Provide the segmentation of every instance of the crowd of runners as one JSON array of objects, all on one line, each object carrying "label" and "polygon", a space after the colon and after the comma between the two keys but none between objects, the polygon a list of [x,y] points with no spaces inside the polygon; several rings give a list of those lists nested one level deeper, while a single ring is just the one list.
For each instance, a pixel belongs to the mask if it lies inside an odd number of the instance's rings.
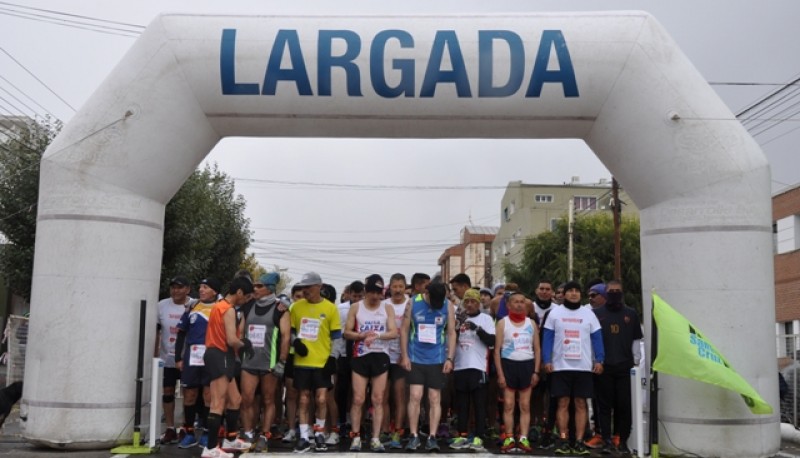
[{"label": "crowd of runners", "polygon": [[[627,442],[631,432],[630,369],[640,361],[642,332],[637,312],[625,305],[620,281],[593,282],[587,287],[588,304],[582,304],[583,286],[573,281],[557,285],[542,279],[529,295],[512,283],[486,288],[472,287],[470,278],[462,272],[448,281],[417,273],[408,282],[404,274],[393,274],[386,283],[378,273],[344,286],[341,296],[315,272],[306,273],[287,296],[277,289],[282,277],[274,271],[253,279],[248,271],[240,271],[226,286],[219,279],[205,278],[197,284],[196,299],[189,296],[193,285],[182,275],[170,280],[170,296],[159,303],[156,355],[165,361],[162,398],[166,427],[160,442],[183,448],[202,447],[202,458],[233,457],[233,453],[251,450],[262,453],[278,442],[293,445],[295,453],[345,448],[354,451],[469,449],[477,451],[498,447],[501,453],[529,453],[536,447],[562,455],[588,455],[593,448],[605,453],[629,453]],[[177,384],[182,388],[183,426],[176,426],[175,410]]]}]

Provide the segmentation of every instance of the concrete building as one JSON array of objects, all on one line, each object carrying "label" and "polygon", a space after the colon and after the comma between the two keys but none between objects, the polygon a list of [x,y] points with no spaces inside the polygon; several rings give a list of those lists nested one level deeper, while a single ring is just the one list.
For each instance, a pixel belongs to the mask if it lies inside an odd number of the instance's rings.
[{"label": "concrete building", "polygon": [[775,256],[774,255],[776,333],[779,337],[778,346],[778,357],[791,357],[800,347],[800,340],[790,336],[800,334],[800,185],[774,195],[772,201]]},{"label": "concrete building", "polygon": [[[501,225],[493,244],[491,255],[492,270],[496,281],[504,281],[503,264],[507,261],[515,264],[521,261],[526,239],[546,231],[553,230],[559,220],[566,218],[570,200],[574,201],[575,215],[581,215],[593,212],[610,212],[613,204],[611,184],[611,180],[602,179],[599,183],[580,183],[579,177],[572,177],[571,182],[559,185],[526,184],[519,181],[509,182],[501,201]],[[619,194],[624,215],[638,215],[638,210],[622,188]]]},{"label": "concrete building", "polygon": [[461,231],[459,244],[447,248],[439,258],[438,262],[443,280],[447,282],[455,275],[462,272],[468,275],[471,280],[473,286],[490,286],[493,281],[492,267],[490,261],[491,248],[499,228],[491,226],[466,226]]}]

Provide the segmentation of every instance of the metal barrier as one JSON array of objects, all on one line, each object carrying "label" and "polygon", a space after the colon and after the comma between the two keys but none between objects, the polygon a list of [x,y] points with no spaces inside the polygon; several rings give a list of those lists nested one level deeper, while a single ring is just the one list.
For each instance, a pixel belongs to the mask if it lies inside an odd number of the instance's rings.
[{"label": "metal barrier", "polygon": [[776,343],[778,370],[785,380],[787,385],[782,391],[780,401],[780,410],[781,422],[793,424],[796,427],[800,426],[800,420],[798,417],[798,408],[800,408],[800,363],[800,334],[787,334],[777,336],[777,345]]},{"label": "metal barrier", "polygon": [[17,381],[23,381],[25,370],[25,358],[27,346],[29,318],[16,315],[10,315],[7,322],[3,337],[3,341],[8,342],[8,349],[6,354],[4,355],[7,366],[6,381],[6,386]]}]

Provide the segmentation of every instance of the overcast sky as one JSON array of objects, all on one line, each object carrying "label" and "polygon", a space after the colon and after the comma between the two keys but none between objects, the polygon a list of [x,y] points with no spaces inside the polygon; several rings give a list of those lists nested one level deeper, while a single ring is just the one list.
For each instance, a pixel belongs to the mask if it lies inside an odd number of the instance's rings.
[{"label": "overcast sky", "polygon": [[[338,139],[234,139],[224,139],[206,158],[236,179],[237,189],[247,200],[247,213],[254,231],[252,249],[264,266],[280,265],[297,282],[304,271],[315,270],[340,291],[343,285],[372,273],[436,273],[437,259],[445,248],[458,242],[460,228],[469,223],[499,226],[502,191],[509,181],[554,184],[579,176],[582,182],[596,182],[611,175],[581,140],[368,140]],[[381,1],[193,1],[23,0],[0,3],[0,114],[52,114],[67,123],[135,41],[136,27],[101,22],[107,34],[81,24],[64,25],[63,19],[86,22],[80,15],[144,27],[160,12],[247,14],[385,14],[623,10],[644,10],[654,15],[735,114],[800,74],[800,42],[796,33],[800,3],[794,0],[762,2],[744,1],[422,1],[385,2]],[[774,109],[748,125],[773,166],[773,192],[800,183],[800,168],[794,146],[800,139],[800,86],[795,86]],[[247,180],[264,178],[301,184],[269,184]],[[430,185],[460,187],[453,190],[429,190]],[[387,190],[377,186],[402,187]],[[50,11],[33,11],[26,6]]]}]

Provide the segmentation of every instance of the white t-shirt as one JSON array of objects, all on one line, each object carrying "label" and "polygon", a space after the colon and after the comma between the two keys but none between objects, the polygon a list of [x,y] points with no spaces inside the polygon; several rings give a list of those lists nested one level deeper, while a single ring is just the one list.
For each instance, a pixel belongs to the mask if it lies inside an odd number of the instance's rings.
[{"label": "white t-shirt", "polygon": [[[488,367],[489,349],[480,339],[477,334],[477,330],[468,330],[462,324],[462,329],[458,330],[458,338],[454,361],[454,370],[475,369],[488,372]],[[472,318],[468,316],[466,321],[473,322],[489,334],[495,335],[495,325],[493,320],[487,313],[480,313]]]},{"label": "white t-shirt", "polygon": [[554,331],[554,341],[552,361],[554,371],[591,371],[593,364],[593,352],[590,334],[601,329],[599,321],[591,308],[580,307],[576,310],[571,310],[564,306],[557,306],[551,311],[544,326],[547,329]]},{"label": "white t-shirt", "polygon": [[[383,301],[383,305],[389,305],[393,307],[395,314],[395,318],[396,326],[398,330],[401,328],[406,307],[409,302],[408,297],[405,297],[403,301],[399,304],[394,304],[390,298]],[[401,355],[400,342],[400,337],[387,341],[387,352],[389,356],[391,364],[398,364]]]},{"label": "white t-shirt", "polygon": [[166,368],[175,368],[175,345],[178,331],[177,325],[187,308],[197,301],[189,297],[186,304],[175,304],[171,298],[162,299],[158,304],[158,323],[161,328],[161,333],[159,349],[159,358],[163,360]]}]

